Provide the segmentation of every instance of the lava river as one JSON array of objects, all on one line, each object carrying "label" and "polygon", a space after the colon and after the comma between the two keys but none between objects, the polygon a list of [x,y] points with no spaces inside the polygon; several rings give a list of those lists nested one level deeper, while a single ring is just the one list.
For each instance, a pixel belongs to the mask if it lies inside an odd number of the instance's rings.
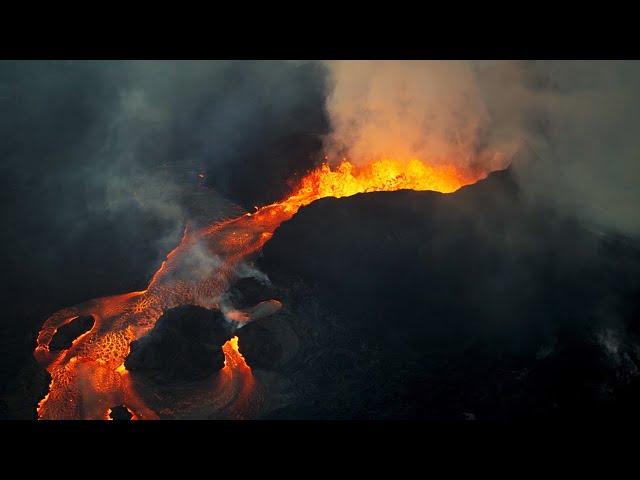
[{"label": "lava river", "polygon": [[[295,215],[299,208],[317,199],[329,196],[341,197],[361,192],[406,189],[451,192],[466,184],[475,182],[480,177],[463,173],[451,166],[435,168],[418,161],[402,162],[383,160],[358,169],[345,161],[335,169],[324,165],[304,177],[292,195],[280,202],[268,205],[234,219],[223,221],[192,232],[185,232],[182,241],[167,257],[153,277],[145,290],[91,300],[56,312],[45,321],[38,335],[34,356],[51,375],[50,390],[37,406],[38,419],[108,419],[112,406],[125,405],[135,419],[156,419],[165,414],[147,406],[124,364],[129,351],[129,344],[149,331],[165,310],[187,304],[218,309],[220,297],[233,283],[237,267],[253,257],[271,237],[278,226]],[[240,353],[237,336],[222,346],[226,364],[206,391],[193,402],[203,405],[202,412],[223,412],[222,418],[250,418],[259,410],[261,396],[253,374]],[[81,316],[92,316],[95,322],[90,330],[76,338],[68,349],[57,352],[49,351],[49,344],[59,328]],[[204,264],[199,260],[203,257],[214,260]]]}]

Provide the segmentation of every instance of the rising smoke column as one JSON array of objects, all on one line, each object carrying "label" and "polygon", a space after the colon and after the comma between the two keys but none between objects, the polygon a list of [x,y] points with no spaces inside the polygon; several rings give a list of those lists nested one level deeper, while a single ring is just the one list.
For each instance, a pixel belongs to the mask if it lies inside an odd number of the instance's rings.
[{"label": "rising smoke column", "polygon": [[345,156],[358,165],[382,158],[392,158],[405,161],[417,159],[431,165],[454,164],[469,171],[484,172],[504,168],[515,150],[516,142],[512,139],[499,142],[491,135],[494,131],[491,116],[481,94],[473,65],[467,62],[376,61],[339,61],[327,63],[332,75],[332,90],[326,100],[333,132],[325,139],[325,149],[330,157]]},{"label": "rising smoke column", "polygon": [[640,188],[640,160],[638,156],[640,97],[640,62],[510,61],[327,61],[331,77],[331,90],[326,98],[332,131],[324,140],[328,156],[347,157],[356,164],[387,157],[405,160],[415,158],[432,165],[453,164],[477,173],[501,169],[512,164],[523,192],[532,202],[549,204],[570,216],[577,216],[600,227],[634,235],[640,234]]},{"label": "rising smoke column", "polygon": [[569,214],[575,215],[603,230],[614,230],[627,235],[640,236],[640,157],[638,153],[640,133],[640,61],[554,61],[550,62],[525,62],[511,66],[517,73],[520,83],[510,86],[513,104],[520,109],[522,121],[522,137],[527,139],[526,157],[513,165],[526,192],[532,200],[552,204]]}]

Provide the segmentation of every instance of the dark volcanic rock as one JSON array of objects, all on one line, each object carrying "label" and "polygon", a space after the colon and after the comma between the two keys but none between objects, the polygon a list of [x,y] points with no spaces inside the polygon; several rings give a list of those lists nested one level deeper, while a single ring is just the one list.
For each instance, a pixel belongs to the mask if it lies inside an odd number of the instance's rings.
[{"label": "dark volcanic rock", "polygon": [[259,281],[253,277],[247,277],[237,281],[227,293],[227,297],[235,308],[243,308],[252,307],[263,301],[274,299],[278,298],[277,292],[272,285]]},{"label": "dark volcanic rock", "polygon": [[[49,390],[49,386],[51,378],[47,371],[42,368],[32,355],[25,366],[18,371],[15,381],[4,385],[6,394],[0,396],[0,420],[14,419],[29,420],[33,420],[37,419],[36,410],[35,406],[46,394]],[[30,400],[25,402],[26,399]]]},{"label": "dark volcanic rock", "polygon": [[[303,207],[295,217],[281,225],[264,248],[258,265],[277,286],[291,286],[284,304],[291,310],[291,320],[309,330],[299,337],[303,353],[288,366],[301,393],[300,400],[277,414],[278,418],[422,418],[440,421],[460,421],[470,411],[478,421],[562,417],[615,410],[616,392],[632,397],[633,389],[621,387],[637,375],[640,298],[640,247],[629,239],[595,233],[578,222],[542,207],[530,205],[522,197],[508,169],[450,195],[433,192],[400,191],[363,194],[341,199],[325,198]],[[257,325],[244,345],[272,341]]]},{"label": "dark volcanic rock", "polygon": [[124,421],[131,420],[132,416],[131,412],[124,406],[120,405],[121,406],[116,406],[111,408],[110,417],[113,420],[120,421]]},{"label": "dark volcanic rock", "polygon": [[82,334],[88,331],[93,327],[94,319],[92,316],[83,316],[77,318],[74,320],[58,329],[49,346],[51,351],[61,350],[70,348],[73,341]]},{"label": "dark volcanic rock", "polygon": [[237,331],[242,353],[248,364],[255,368],[271,370],[280,367],[296,354],[299,348],[300,341],[284,315],[277,314],[272,316],[249,323]]},{"label": "dark volcanic rock", "polygon": [[140,374],[160,384],[202,379],[220,370],[224,365],[224,356],[220,347],[232,336],[221,312],[188,305],[169,310],[164,313],[150,332],[140,339],[131,343],[131,351],[125,362],[126,368],[135,374]]}]

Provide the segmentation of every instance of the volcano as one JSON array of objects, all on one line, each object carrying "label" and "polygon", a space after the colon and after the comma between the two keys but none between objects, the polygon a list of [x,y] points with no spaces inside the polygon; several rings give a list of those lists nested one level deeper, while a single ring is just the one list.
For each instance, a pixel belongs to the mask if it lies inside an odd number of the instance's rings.
[{"label": "volcano", "polygon": [[[518,420],[573,416],[595,411],[611,416],[620,402],[630,404],[637,393],[637,353],[635,347],[640,249],[623,239],[595,233],[572,220],[524,202],[513,174],[508,169],[455,191],[465,181],[453,173],[418,175],[448,194],[422,189],[415,176],[391,174],[391,184],[374,167],[357,177],[344,163],[336,171],[324,166],[310,174],[288,199],[194,231],[186,230],[181,242],[169,255],[144,291],[97,299],[57,312],[42,326],[35,355],[52,376],[49,392],[38,405],[38,418],[110,418],[114,408],[126,408],[134,419],[173,418],[312,419],[360,418],[423,419],[446,422]],[[96,322],[67,348],[56,352],[48,348],[62,326],[90,317]]]},{"label": "volcano", "polygon": [[[315,202],[279,228],[257,263],[277,285],[288,285],[283,294],[284,311],[258,334],[259,324],[246,326],[247,340],[238,332],[247,359],[255,358],[269,342],[280,345],[285,353],[268,367],[292,379],[299,399],[273,413],[273,418],[373,419],[420,419],[437,423],[574,421],[586,424],[599,421],[638,419],[635,407],[639,394],[637,337],[638,333],[640,253],[638,245],[622,237],[593,232],[579,222],[525,202],[513,172],[507,169],[449,195],[433,192],[403,191],[362,194],[343,199],[326,198]],[[299,334],[300,346],[287,340],[284,332],[287,322],[295,332],[313,331],[313,335]],[[287,348],[297,352],[288,361]]]},{"label": "volcano", "polygon": [[[335,171],[325,164],[305,176],[294,192],[285,199],[244,215],[200,228],[192,232],[186,229],[179,245],[169,253],[145,290],[96,299],[58,311],[46,320],[38,335],[35,357],[51,374],[50,390],[38,404],[38,417],[45,419],[108,419],[113,406],[123,405],[131,411],[135,419],[158,419],[157,411],[148,407],[139,392],[144,386],[131,377],[125,363],[134,342],[148,334],[164,311],[185,305],[220,309],[236,329],[276,312],[283,306],[277,299],[266,300],[245,311],[229,307],[224,297],[230,286],[241,277],[259,274],[248,263],[270,238],[278,227],[296,214],[298,210],[320,198],[349,196],[359,192],[395,190],[406,188],[426,189],[434,187],[449,193],[474,178],[452,166],[433,167],[416,160],[406,162],[379,160],[357,169],[344,160]],[[254,390],[252,373],[238,349],[238,338],[233,337],[220,347],[225,355],[225,366],[215,384],[215,391],[202,394],[213,402],[212,410],[233,410],[233,418],[247,416],[245,409]],[[51,345],[59,330],[81,317],[94,319],[94,323],[90,330],[77,337],[67,349],[53,352]],[[242,407],[229,407],[239,389]],[[177,414],[179,419],[194,414],[184,412]],[[175,415],[170,406],[161,410]],[[201,402],[192,402],[201,411]],[[255,393],[256,400],[263,397]]]},{"label": "volcano", "polygon": [[39,420],[35,429],[59,429],[58,420],[97,420],[101,422],[65,422],[73,428],[169,428],[166,423],[133,420],[234,420],[293,420],[416,420],[411,424],[545,424],[635,421],[640,391],[640,226],[636,142],[639,64],[630,62],[443,61],[6,61],[0,63],[0,146],[3,218],[3,311],[0,332],[0,419]]}]

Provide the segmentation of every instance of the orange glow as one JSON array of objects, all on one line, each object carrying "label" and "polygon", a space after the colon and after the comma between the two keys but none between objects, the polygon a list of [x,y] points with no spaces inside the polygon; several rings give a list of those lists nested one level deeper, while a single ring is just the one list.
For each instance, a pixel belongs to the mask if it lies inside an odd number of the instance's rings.
[{"label": "orange glow", "polygon": [[238,344],[238,337],[234,336],[223,345],[222,348],[225,358],[225,368],[228,368],[232,370],[240,370],[251,374],[251,369],[246,362],[243,356],[240,352]]},{"label": "orange glow", "polygon": [[479,179],[464,173],[453,165],[437,166],[431,166],[418,160],[400,161],[385,159],[372,162],[362,167],[357,167],[347,161],[343,161],[334,170],[326,163],[308,175],[304,178],[295,196],[307,197],[312,200],[329,196],[338,197],[350,196],[359,193],[378,191],[391,191],[403,189],[424,190],[432,190],[444,193],[450,193],[465,185],[473,182]]},{"label": "orange glow", "polygon": [[[46,403],[49,397],[50,393],[47,393],[39,402],[36,409],[38,416],[39,418],[43,407]],[[51,381],[49,385],[49,390],[50,392],[53,386],[53,381]]]},{"label": "orange glow", "polygon": [[[487,175],[475,175],[464,171],[452,164],[448,165],[432,166],[416,159],[405,161],[384,159],[371,162],[363,166],[357,166],[344,159],[335,169],[326,163],[307,174],[289,197],[270,206],[280,206],[286,214],[294,215],[300,207],[322,198],[329,197],[339,198],[367,192],[394,191],[403,189],[422,190],[431,190],[443,193],[451,193],[463,186],[473,183]],[[258,210],[252,215],[257,215],[268,206]],[[269,214],[277,216],[273,209]]]},{"label": "orange glow", "polygon": [[[166,309],[189,304],[218,309],[220,298],[232,284],[236,267],[242,262],[250,260],[272,236],[280,224],[289,219],[303,206],[323,197],[343,197],[366,192],[406,189],[452,192],[481,178],[461,171],[454,166],[431,166],[417,160],[403,162],[386,159],[358,168],[345,160],[334,169],[325,164],[307,174],[289,197],[236,218],[219,222],[187,234],[186,229],[180,242],[167,256],[153,276],[145,290],[95,299],[58,311],[45,321],[38,335],[34,356],[49,372],[52,378],[49,391],[37,406],[38,419],[109,419],[109,408],[114,405],[126,405],[135,419],[155,419],[159,416],[145,404],[124,364],[129,352],[129,344],[147,333]],[[220,397],[217,404],[234,418],[246,418],[255,402],[255,380],[251,369],[240,352],[236,336],[222,346],[226,366],[218,373],[214,393]],[[93,327],[73,341],[70,348],[54,354],[49,351],[49,344],[59,328],[78,317],[92,315],[95,321]],[[199,257],[209,256],[206,268],[193,268],[193,252],[197,250]]]}]

